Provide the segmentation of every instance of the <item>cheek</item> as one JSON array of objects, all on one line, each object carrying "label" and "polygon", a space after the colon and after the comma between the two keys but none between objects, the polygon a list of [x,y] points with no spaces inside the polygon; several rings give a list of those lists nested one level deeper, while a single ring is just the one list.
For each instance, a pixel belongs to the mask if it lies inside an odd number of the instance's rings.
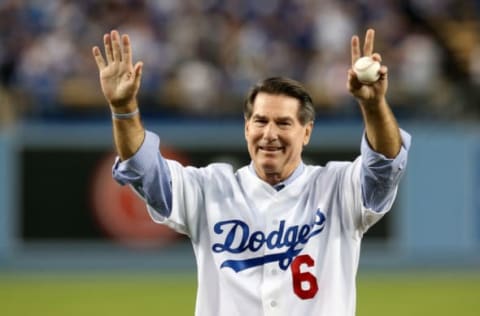
[{"label": "cheek", "polygon": [[291,149],[291,151],[295,153],[295,154],[300,153],[303,151],[304,143],[304,135],[300,133],[296,134],[295,135],[295,136],[290,138],[288,141],[289,146]]},{"label": "cheek", "polygon": [[250,154],[254,154],[255,153],[255,149],[257,142],[257,137],[254,135],[250,133],[246,135],[247,148]]},{"label": "cheek", "polygon": [[246,138],[248,143],[253,145],[254,143],[259,142],[257,141],[262,138],[261,133],[258,133],[260,132],[253,130],[251,130],[246,133]]}]

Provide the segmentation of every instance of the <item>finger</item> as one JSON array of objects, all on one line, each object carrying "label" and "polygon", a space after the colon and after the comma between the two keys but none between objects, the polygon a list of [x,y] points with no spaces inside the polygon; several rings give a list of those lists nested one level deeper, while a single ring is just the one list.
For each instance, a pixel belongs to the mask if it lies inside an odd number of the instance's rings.
[{"label": "finger", "polygon": [[355,73],[352,69],[348,69],[348,74],[347,87],[350,92],[360,89],[362,85],[358,79]]},{"label": "finger", "polygon": [[111,63],[113,60],[112,47],[111,38],[109,34],[105,34],[104,37],[104,43],[105,55],[108,63]]},{"label": "finger", "polygon": [[349,68],[348,73],[347,86],[347,90],[351,92],[353,91],[352,83],[352,79],[353,80],[355,75],[353,71],[350,69]]},{"label": "finger", "polygon": [[359,59],[361,55],[359,39],[357,35],[354,35],[351,40],[351,51],[352,67],[358,58]]},{"label": "finger", "polygon": [[374,44],[374,39],[375,33],[373,29],[368,29],[366,33],[365,39],[363,52],[365,56],[371,56],[373,52]]},{"label": "finger", "polygon": [[98,69],[101,70],[105,67],[106,67],[105,61],[102,55],[101,54],[100,50],[96,45],[94,48],[93,46],[92,52],[96,62]]},{"label": "finger", "polygon": [[122,36],[123,52],[123,61],[130,65],[132,64],[132,57],[130,41],[129,36],[125,34],[125,35]]},{"label": "finger", "polygon": [[379,70],[380,78],[381,79],[387,78],[388,74],[388,68],[386,66],[382,65]]},{"label": "finger", "polygon": [[382,58],[380,54],[376,53],[373,53],[371,57],[372,57],[372,59],[381,63],[382,62]]},{"label": "finger", "polygon": [[111,33],[112,45],[113,57],[113,61],[115,62],[119,62],[122,60],[120,43],[119,40],[119,35],[118,31],[114,30]]},{"label": "finger", "polygon": [[349,69],[348,72],[348,79],[350,80],[355,79],[353,80],[357,80],[357,76],[356,73],[352,70],[354,69]]}]

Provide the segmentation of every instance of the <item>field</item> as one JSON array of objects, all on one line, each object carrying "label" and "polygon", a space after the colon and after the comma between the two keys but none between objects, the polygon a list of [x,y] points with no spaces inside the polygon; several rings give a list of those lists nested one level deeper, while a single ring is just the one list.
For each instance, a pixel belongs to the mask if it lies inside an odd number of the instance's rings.
[{"label": "field", "polygon": [[[195,278],[192,274],[171,276],[147,274],[110,272],[106,274],[97,273],[71,274],[62,273],[56,274],[0,274],[0,315],[5,316],[53,316],[66,315],[70,316],[139,315],[145,316],[172,315],[178,316],[193,315],[195,291]],[[418,272],[410,272],[374,274],[362,273],[358,281],[358,293],[357,316],[433,315],[438,316],[449,315],[476,316],[480,315],[480,273],[468,273],[436,272],[422,273]]]}]

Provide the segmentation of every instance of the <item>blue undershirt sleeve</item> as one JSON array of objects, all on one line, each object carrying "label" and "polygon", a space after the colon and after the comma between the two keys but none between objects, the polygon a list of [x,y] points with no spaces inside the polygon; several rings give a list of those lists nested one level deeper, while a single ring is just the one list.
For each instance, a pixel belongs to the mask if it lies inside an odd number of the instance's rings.
[{"label": "blue undershirt sleeve", "polygon": [[170,215],[172,207],[172,183],[170,171],[167,162],[160,152],[160,138],[152,132],[146,131],[144,142],[136,153],[129,159],[122,161],[117,157],[112,169],[113,178],[122,185],[128,184],[155,210],[162,216],[167,217]]},{"label": "blue undershirt sleeve", "polygon": [[361,145],[362,164],[361,171],[361,183],[363,203],[365,207],[376,212],[383,212],[393,200],[395,196],[397,187],[404,172],[407,162],[408,151],[411,143],[411,137],[407,132],[400,130],[402,141],[402,146],[398,155],[392,159],[387,158],[383,155],[372,150],[368,142],[364,132]]}]

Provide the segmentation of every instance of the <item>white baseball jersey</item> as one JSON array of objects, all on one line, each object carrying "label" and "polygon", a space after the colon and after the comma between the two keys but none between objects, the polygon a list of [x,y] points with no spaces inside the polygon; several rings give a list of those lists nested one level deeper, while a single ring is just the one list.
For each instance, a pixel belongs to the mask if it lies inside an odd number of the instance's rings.
[{"label": "white baseball jersey", "polygon": [[197,262],[198,274],[198,287],[196,309],[196,316],[256,316],[291,315],[339,316],[355,314],[355,278],[359,260],[360,246],[363,233],[392,206],[394,194],[383,212],[374,212],[363,207],[360,180],[361,157],[353,162],[331,162],[324,167],[316,166],[306,166],[302,174],[282,190],[278,191],[258,177],[245,166],[236,172],[228,164],[213,164],[203,168],[183,167],[177,162],[168,160],[172,181],[172,212],[166,219],[149,206],[149,213],[155,221],[166,224],[191,238]]}]

